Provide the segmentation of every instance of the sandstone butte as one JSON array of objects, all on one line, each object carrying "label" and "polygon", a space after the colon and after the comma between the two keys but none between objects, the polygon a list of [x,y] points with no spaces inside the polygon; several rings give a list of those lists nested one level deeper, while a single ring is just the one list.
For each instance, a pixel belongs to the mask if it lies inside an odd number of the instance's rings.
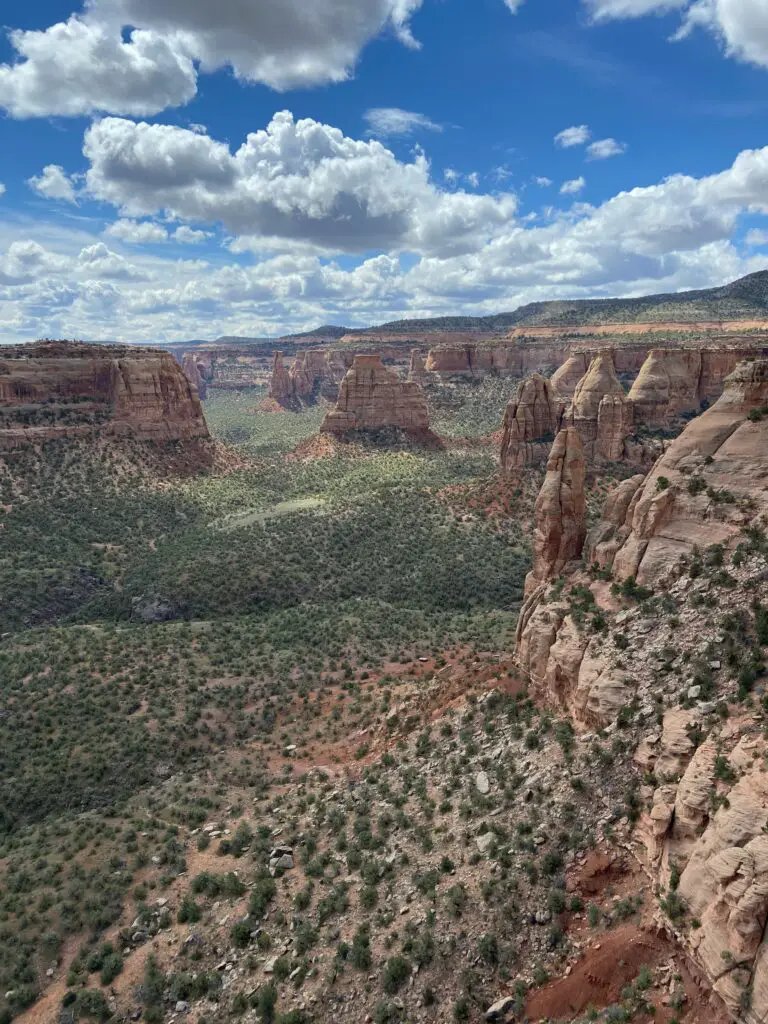
[{"label": "sandstone butte", "polygon": [[207,389],[207,382],[205,374],[206,368],[205,363],[199,359],[194,352],[183,353],[182,366],[185,375],[192,386],[196,388],[198,394],[201,400],[206,399]]},{"label": "sandstone butte", "polygon": [[111,435],[153,442],[182,441],[208,439],[209,434],[197,392],[189,383],[181,366],[168,352],[123,346],[103,346],[61,341],[46,342],[4,348],[0,357],[0,449],[9,449],[65,436],[89,436],[97,429]]},{"label": "sandstone butte", "polygon": [[396,428],[412,434],[425,434],[429,429],[427,402],[423,389],[417,382],[403,380],[393,371],[383,365],[380,354],[372,355],[356,355],[351,368],[342,381],[336,408],[326,414],[320,429],[325,432],[342,434],[350,430],[377,430],[385,428]]},{"label": "sandstone butte", "polygon": [[[643,783],[640,816],[629,845],[659,894],[676,893],[687,913],[656,920],[683,945],[735,1020],[756,1024],[768,1022],[768,943],[763,939],[768,915],[768,775],[763,771],[768,744],[752,715],[735,710],[727,719],[713,713],[716,701],[697,700],[698,690],[683,679],[667,676],[677,694],[659,677],[658,653],[672,648],[698,651],[716,619],[689,598],[692,592],[711,593],[712,581],[695,579],[692,564],[707,551],[723,551],[737,587],[726,591],[729,611],[750,610],[753,599],[765,594],[765,556],[755,547],[734,567],[729,553],[744,549],[748,531],[768,517],[768,360],[740,364],[727,378],[722,396],[675,439],[648,474],[623,481],[611,492],[601,521],[586,535],[582,563],[562,563],[582,534],[578,510],[584,493],[560,501],[564,480],[561,457],[551,464],[537,510],[534,568],[518,626],[516,657],[535,697],[568,714],[577,730],[615,729],[620,711],[636,708],[641,725],[634,760]],[[636,587],[635,580],[674,601],[679,616],[672,624],[664,614],[643,613],[631,603],[623,610],[604,577]],[[582,594],[589,590],[607,629],[591,630],[575,612],[571,589],[577,586]],[[710,662],[715,693],[731,694],[728,665]],[[570,445],[561,432],[552,450],[562,453]],[[602,579],[587,571],[584,563],[603,567]],[[572,545],[560,556],[561,537],[571,537]],[[582,477],[571,472],[569,493]],[[551,577],[563,573],[555,588]]]}]

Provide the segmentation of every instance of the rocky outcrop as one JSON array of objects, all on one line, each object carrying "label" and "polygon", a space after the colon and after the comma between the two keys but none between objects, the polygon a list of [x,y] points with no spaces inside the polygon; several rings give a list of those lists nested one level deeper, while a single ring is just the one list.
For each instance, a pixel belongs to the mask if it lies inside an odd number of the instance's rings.
[{"label": "rocky outcrop", "polygon": [[356,355],[352,366],[342,381],[336,408],[325,415],[321,430],[325,432],[341,434],[351,430],[375,431],[387,428],[395,428],[411,434],[426,433],[429,428],[427,401],[423,390],[417,382],[403,380],[393,371],[384,366],[379,355]]},{"label": "rocky outcrop", "polygon": [[581,352],[570,355],[552,376],[551,384],[554,391],[562,400],[571,401],[578,384],[587,372],[590,360],[588,353]]},{"label": "rocky outcrop", "polygon": [[655,583],[683,554],[689,554],[695,545],[702,548],[718,543],[727,547],[736,543],[744,525],[768,512],[768,492],[764,484],[768,474],[768,418],[750,418],[750,412],[768,406],[768,360],[742,364],[726,381],[725,391],[716,404],[691,422],[663,455],[634,494],[623,522],[602,536],[604,565],[612,565],[614,576],[620,580],[635,576],[640,582]]},{"label": "rocky outcrop", "polygon": [[504,472],[511,475],[519,472],[528,466],[545,462],[548,457],[553,440],[558,431],[563,408],[562,403],[557,399],[550,382],[537,374],[519,383],[516,393],[507,406],[502,427],[501,463]]},{"label": "rocky outcrop", "polygon": [[421,383],[425,379],[426,373],[426,359],[420,349],[414,348],[411,352],[408,376],[409,380]]},{"label": "rocky outcrop", "polygon": [[682,412],[698,410],[701,404],[699,393],[702,359],[702,353],[690,350],[653,349],[643,364],[628,396],[633,408],[635,422],[640,423],[652,428],[663,427]]},{"label": "rocky outcrop", "polygon": [[625,441],[632,431],[632,407],[625,397],[624,390],[616,375],[612,351],[603,350],[593,358],[585,375],[576,386],[567,419],[580,434],[588,461],[593,462],[598,460],[617,461],[625,455]]},{"label": "rocky outcrop", "polygon": [[209,436],[198,394],[188,381],[181,366],[169,353],[149,349],[92,345],[70,342],[41,342],[29,345],[4,348],[0,361],[0,448],[12,448],[65,436],[85,436],[97,430],[110,434],[157,442],[204,439]]},{"label": "rocky outcrop", "polygon": [[585,464],[583,446],[578,432],[572,427],[558,432],[548,459],[546,476],[535,506],[535,528],[533,544],[533,567],[526,580],[525,591],[528,596],[538,587],[557,576],[570,561],[580,557],[585,536]]},{"label": "rocky outcrop", "polygon": [[204,375],[205,368],[205,364],[198,359],[194,352],[184,353],[182,360],[182,367],[189,383],[196,389],[201,400],[205,400],[207,393],[207,381]]},{"label": "rocky outcrop", "polygon": [[347,366],[341,353],[335,350],[321,349],[309,349],[298,352],[289,370],[284,365],[282,352],[275,352],[270,383],[270,397],[285,408],[298,412],[303,406],[316,404],[320,397],[333,402],[337,399],[340,384],[347,370]]}]

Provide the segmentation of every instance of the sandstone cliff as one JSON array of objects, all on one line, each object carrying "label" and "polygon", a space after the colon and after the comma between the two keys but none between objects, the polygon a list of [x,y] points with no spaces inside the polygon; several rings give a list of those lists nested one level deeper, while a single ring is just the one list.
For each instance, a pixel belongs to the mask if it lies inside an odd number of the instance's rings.
[{"label": "sandstone cliff", "polygon": [[91,345],[69,342],[41,342],[35,344],[5,348],[0,359],[0,448],[12,448],[64,436],[86,436],[96,430],[109,434],[156,442],[201,439],[209,437],[198,394],[188,381],[181,366],[169,353],[147,349]]},{"label": "sandstone cliff", "polygon": [[530,465],[542,463],[547,460],[552,442],[558,431],[563,408],[550,383],[537,373],[520,383],[514,396],[508,404],[502,426],[501,462],[503,471],[508,474],[516,473]]},{"label": "sandstone cliff", "polygon": [[347,370],[347,366],[342,353],[338,350],[318,349],[309,349],[298,352],[289,370],[285,367],[282,352],[275,352],[270,383],[270,396],[284,407],[293,411],[299,411],[303,406],[314,404],[322,397],[330,401],[337,400],[340,384]]},{"label": "sandstone cliff", "polygon": [[661,458],[635,494],[617,531],[624,530],[625,536],[611,556],[604,548],[595,552],[597,561],[613,567],[614,575],[621,580],[633,576],[642,581],[656,581],[670,565],[696,546],[735,544],[744,525],[768,512],[768,494],[765,483],[768,472],[768,435],[762,419],[749,419],[749,413],[768,405],[768,361],[741,364],[727,379],[724,393],[714,406],[692,421]]},{"label": "sandstone cliff", "polygon": [[426,375],[426,360],[421,350],[414,348],[411,352],[408,376],[408,380],[419,382],[423,381]]},{"label": "sandstone cliff", "polygon": [[533,568],[526,578],[525,591],[527,596],[537,587],[557,576],[570,561],[580,557],[585,535],[585,463],[583,446],[578,432],[573,428],[566,428],[558,433],[548,459],[545,479],[535,505],[535,528],[533,544]]},{"label": "sandstone cliff", "polygon": [[189,383],[196,389],[201,400],[206,399],[207,389],[207,380],[205,374],[206,368],[205,363],[198,358],[194,352],[184,353],[182,360],[182,367]]},{"label": "sandstone cliff", "polygon": [[[768,838],[768,785],[763,768],[768,752],[761,713],[748,692],[763,670],[766,625],[757,623],[768,601],[765,526],[768,521],[768,361],[741,364],[728,378],[723,395],[713,407],[690,423],[648,474],[621,482],[610,495],[601,521],[589,533],[584,550],[585,562],[603,566],[600,576],[576,565],[555,587],[545,581],[564,569],[541,553],[540,537],[553,536],[551,486],[537,507],[537,540],[532,581],[517,629],[517,658],[535,696],[569,715],[577,729],[624,729],[624,742],[634,743],[639,806],[631,846],[658,892],[658,923],[688,950],[734,1018],[756,1024],[768,1022]],[[613,584],[603,578],[612,568]]]},{"label": "sandstone cliff", "polygon": [[356,355],[352,367],[342,381],[336,408],[326,414],[321,431],[340,434],[350,430],[377,430],[390,427],[417,434],[428,431],[429,425],[426,397],[420,385],[415,382],[402,380],[396,373],[384,366],[379,355]]},{"label": "sandstone cliff", "polygon": [[588,461],[601,460],[616,461],[625,455],[625,439],[631,434],[633,425],[632,407],[627,400],[622,386],[617,377],[611,350],[602,350],[593,358],[585,375],[576,386],[567,419],[580,434]]}]

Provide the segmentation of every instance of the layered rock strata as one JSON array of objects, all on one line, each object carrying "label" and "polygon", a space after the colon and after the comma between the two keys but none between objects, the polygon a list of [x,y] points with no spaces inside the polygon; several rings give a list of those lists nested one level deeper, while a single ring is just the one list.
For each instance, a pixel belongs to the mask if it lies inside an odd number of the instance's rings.
[{"label": "layered rock strata", "polygon": [[207,439],[209,435],[198,394],[188,381],[181,366],[169,353],[148,349],[91,345],[71,342],[41,342],[35,344],[5,348],[0,357],[0,448],[12,448],[64,436],[84,436],[98,429],[110,434],[155,442]]},{"label": "layered rock strata", "polygon": [[395,372],[384,366],[379,355],[356,355],[352,366],[342,381],[336,408],[325,415],[321,430],[328,433],[342,434],[351,430],[373,431],[388,428],[395,428],[414,434],[423,433],[430,429],[426,397],[419,383],[402,380]]},{"label": "layered rock strata", "polygon": [[297,354],[290,368],[285,368],[282,351],[275,353],[270,384],[270,397],[286,408],[295,411],[300,410],[303,406],[315,404],[321,397],[333,402],[338,398],[339,386],[348,368],[341,353],[337,350],[317,349],[308,349]]},{"label": "layered rock strata", "polygon": [[503,471],[510,475],[518,473],[528,466],[545,462],[548,457],[552,442],[559,429],[563,406],[556,396],[551,383],[537,373],[519,384],[516,393],[507,406],[502,426],[501,462]]},{"label": "layered rock strata", "polygon": [[[623,481],[610,496],[601,522],[588,534],[583,556],[611,571],[619,591],[579,566],[563,570],[554,559],[542,557],[538,540],[533,563],[536,586],[528,591],[518,627],[517,658],[537,697],[567,713],[577,729],[613,728],[636,719],[638,727],[623,734],[638,737],[634,757],[638,775],[639,819],[630,842],[648,872],[660,902],[658,921],[688,950],[735,1020],[756,1024],[768,1023],[768,783],[764,768],[768,752],[761,716],[739,696],[728,654],[761,660],[760,633],[755,637],[757,610],[768,601],[763,527],[768,520],[768,360],[742,364],[727,378],[724,393],[714,406],[689,424],[648,474]],[[537,507],[537,537],[549,535],[553,501],[549,498]],[[635,578],[657,594],[638,607]],[[713,607],[706,600],[716,589],[727,596],[727,606]],[[709,554],[719,555],[711,565],[726,564],[727,573],[706,569]],[[599,629],[585,620],[585,607],[602,618]],[[553,588],[545,580],[563,572],[566,578]],[[738,641],[733,633],[739,621],[748,625]],[[661,596],[675,611],[674,621],[659,602]]]},{"label": "layered rock strata", "polygon": [[591,362],[585,375],[576,386],[567,419],[580,434],[588,461],[600,460],[617,461],[625,455],[625,439],[631,434],[633,421],[632,406],[628,403],[622,386],[617,377],[611,350],[602,350]]},{"label": "layered rock strata", "polygon": [[535,530],[533,544],[533,568],[526,578],[525,591],[527,596],[539,586],[558,575],[569,562],[580,557],[585,535],[585,476],[586,470],[583,446],[578,432],[573,428],[566,428],[557,434],[548,459],[545,479],[535,505]]}]

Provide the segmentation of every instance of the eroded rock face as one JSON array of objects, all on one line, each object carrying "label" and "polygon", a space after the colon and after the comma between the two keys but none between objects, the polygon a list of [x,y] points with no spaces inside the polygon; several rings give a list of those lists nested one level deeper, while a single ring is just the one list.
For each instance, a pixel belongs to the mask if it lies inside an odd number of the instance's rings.
[{"label": "eroded rock face", "polygon": [[69,342],[41,342],[30,345],[9,347],[3,350],[0,367],[0,448],[11,448],[64,436],[85,436],[97,428],[118,436],[132,436],[139,440],[159,442],[178,440],[207,439],[209,435],[198,394],[191,386],[178,362],[169,353],[148,349],[91,345]]},{"label": "eroded rock face", "polygon": [[[750,410],[768,405],[768,360],[741,364],[727,380],[724,393],[715,405],[692,421],[658,461],[632,499],[623,522],[601,539],[603,544],[614,542],[615,551],[612,561],[614,576],[621,581],[633,575],[641,582],[654,583],[683,555],[690,553],[694,545],[704,548],[713,544],[729,545],[735,543],[744,524],[768,512],[768,492],[764,486],[768,468],[768,419],[749,420]],[[745,503],[752,505],[747,513]]]},{"label": "eroded rock face", "polygon": [[315,404],[321,397],[331,401],[337,400],[340,383],[346,373],[347,367],[341,354],[335,350],[321,349],[309,349],[298,352],[289,370],[285,367],[282,352],[275,352],[270,386],[270,397],[284,407],[293,411],[299,411],[303,406]]},{"label": "eroded rock face", "polygon": [[675,416],[685,411],[697,410],[700,406],[699,385],[702,363],[702,354],[694,350],[655,349],[650,352],[629,392],[629,399],[632,403],[635,421],[652,428],[663,427]]},{"label": "eroded rock face", "polygon": [[426,360],[421,350],[414,348],[411,352],[408,376],[408,380],[419,382],[423,381],[426,375]]},{"label": "eroded rock face", "polygon": [[535,373],[531,378],[521,382],[515,395],[508,404],[503,422],[503,433],[501,451],[501,462],[503,471],[508,474],[514,474],[528,466],[546,461],[554,438],[558,431],[562,412],[562,405],[556,397],[550,382]]},{"label": "eroded rock face", "polygon": [[590,360],[587,354],[583,352],[579,352],[570,355],[555,372],[551,379],[551,385],[555,393],[561,398],[568,401],[572,399],[577,386],[587,372]]},{"label": "eroded rock face", "polygon": [[378,430],[390,427],[417,434],[429,431],[429,421],[426,397],[419,383],[403,380],[393,371],[384,366],[379,355],[356,355],[352,367],[342,381],[336,408],[325,415],[321,431],[342,434],[350,430]]},{"label": "eroded rock face", "polygon": [[207,381],[203,374],[204,364],[199,362],[195,354],[191,352],[183,354],[182,365],[185,375],[192,386],[196,389],[201,400],[206,399],[207,387]]},{"label": "eroded rock face", "polygon": [[556,577],[570,561],[580,557],[585,535],[585,478],[586,470],[583,447],[578,431],[573,428],[566,428],[557,434],[548,460],[546,476],[535,505],[535,530],[533,544],[533,567],[526,580],[525,591],[527,596],[542,584]]},{"label": "eroded rock face", "polygon": [[616,375],[612,351],[604,349],[593,358],[585,375],[576,386],[567,420],[580,434],[588,461],[602,460],[617,461],[623,457],[625,440],[632,431],[632,408]]}]

